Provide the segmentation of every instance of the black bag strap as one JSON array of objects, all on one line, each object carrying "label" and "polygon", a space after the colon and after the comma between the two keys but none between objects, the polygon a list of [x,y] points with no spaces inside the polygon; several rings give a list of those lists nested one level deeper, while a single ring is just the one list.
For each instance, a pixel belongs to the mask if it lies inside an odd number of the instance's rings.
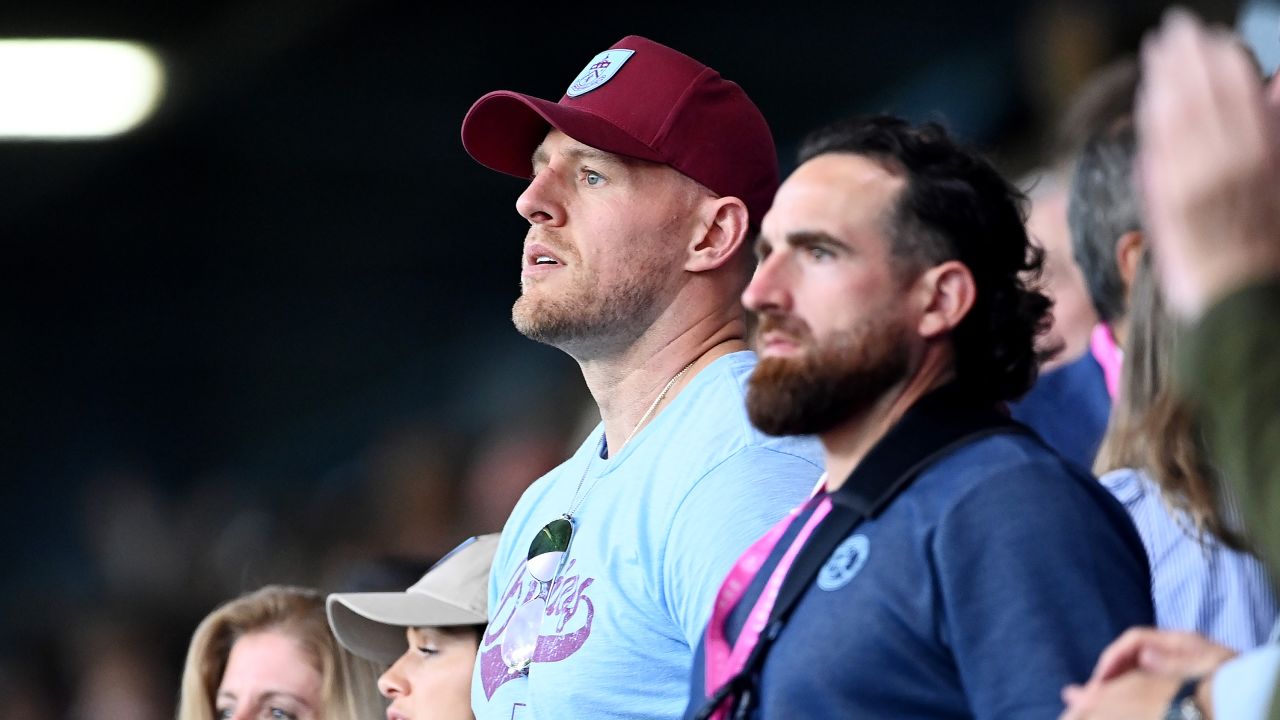
[{"label": "black bag strap", "polygon": [[799,551],[783,582],[766,626],[740,671],[710,696],[695,718],[705,720],[725,702],[731,702],[732,718],[747,718],[755,705],[759,676],[769,652],[796,606],[832,553],[860,523],[881,513],[924,470],[962,446],[992,435],[1014,433],[1034,434],[1000,409],[974,401],[953,383],[933,391],[917,402],[863,459],[840,488],[831,494],[832,508]]}]

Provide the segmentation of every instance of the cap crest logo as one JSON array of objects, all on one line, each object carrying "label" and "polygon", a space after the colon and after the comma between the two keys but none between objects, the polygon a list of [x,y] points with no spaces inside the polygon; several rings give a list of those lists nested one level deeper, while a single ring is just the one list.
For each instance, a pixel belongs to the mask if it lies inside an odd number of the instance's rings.
[{"label": "cap crest logo", "polygon": [[634,54],[634,50],[618,49],[612,49],[600,53],[593,58],[569,86],[566,93],[569,97],[577,97],[593,90],[608,82],[627,61]]}]

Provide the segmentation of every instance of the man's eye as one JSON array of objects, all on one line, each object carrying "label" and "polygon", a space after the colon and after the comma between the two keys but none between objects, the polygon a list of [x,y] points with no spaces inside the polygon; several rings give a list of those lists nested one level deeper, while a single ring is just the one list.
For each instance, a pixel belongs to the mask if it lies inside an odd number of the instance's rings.
[{"label": "man's eye", "polygon": [[584,182],[589,186],[598,186],[604,182],[604,177],[597,173],[590,171],[586,171],[584,174]]},{"label": "man's eye", "polygon": [[807,250],[810,257],[816,260],[824,260],[835,256],[830,250],[820,246],[810,246]]}]

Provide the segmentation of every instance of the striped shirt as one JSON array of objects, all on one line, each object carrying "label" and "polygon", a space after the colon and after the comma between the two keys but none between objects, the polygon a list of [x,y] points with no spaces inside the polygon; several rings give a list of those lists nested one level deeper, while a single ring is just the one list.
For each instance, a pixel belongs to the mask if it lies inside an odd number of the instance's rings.
[{"label": "striped shirt", "polygon": [[1099,480],[1125,506],[1142,539],[1151,565],[1152,591],[1157,625],[1162,629],[1194,631],[1238,651],[1246,651],[1265,642],[1277,618],[1277,600],[1263,564],[1251,554],[1234,550],[1224,545],[1207,530],[1199,537],[1189,513],[1170,507],[1163,499],[1158,485],[1144,472],[1123,468],[1103,475]]}]

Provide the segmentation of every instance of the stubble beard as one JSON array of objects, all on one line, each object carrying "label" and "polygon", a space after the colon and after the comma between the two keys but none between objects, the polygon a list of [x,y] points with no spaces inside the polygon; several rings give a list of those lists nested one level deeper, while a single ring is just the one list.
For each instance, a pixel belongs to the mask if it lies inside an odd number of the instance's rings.
[{"label": "stubble beard", "polygon": [[[806,352],[794,358],[764,358],[759,361],[748,382],[747,409],[751,422],[764,433],[775,436],[821,434],[872,408],[891,387],[906,377],[909,367],[909,357],[904,328],[886,312],[867,319],[855,328],[839,333],[821,344],[814,344],[806,329],[792,328],[800,341],[809,340],[811,344]],[[761,319],[761,331],[778,324],[766,317]]]},{"label": "stubble beard", "polygon": [[512,307],[512,320],[517,330],[530,339],[556,347],[577,356],[615,350],[614,346],[627,344],[650,326],[659,312],[664,284],[672,271],[657,256],[637,254],[623,262],[629,271],[622,279],[608,286],[602,284],[598,275],[589,275],[578,265],[563,269],[577,276],[556,280],[570,285],[565,291],[554,293],[545,288],[526,288]]}]

